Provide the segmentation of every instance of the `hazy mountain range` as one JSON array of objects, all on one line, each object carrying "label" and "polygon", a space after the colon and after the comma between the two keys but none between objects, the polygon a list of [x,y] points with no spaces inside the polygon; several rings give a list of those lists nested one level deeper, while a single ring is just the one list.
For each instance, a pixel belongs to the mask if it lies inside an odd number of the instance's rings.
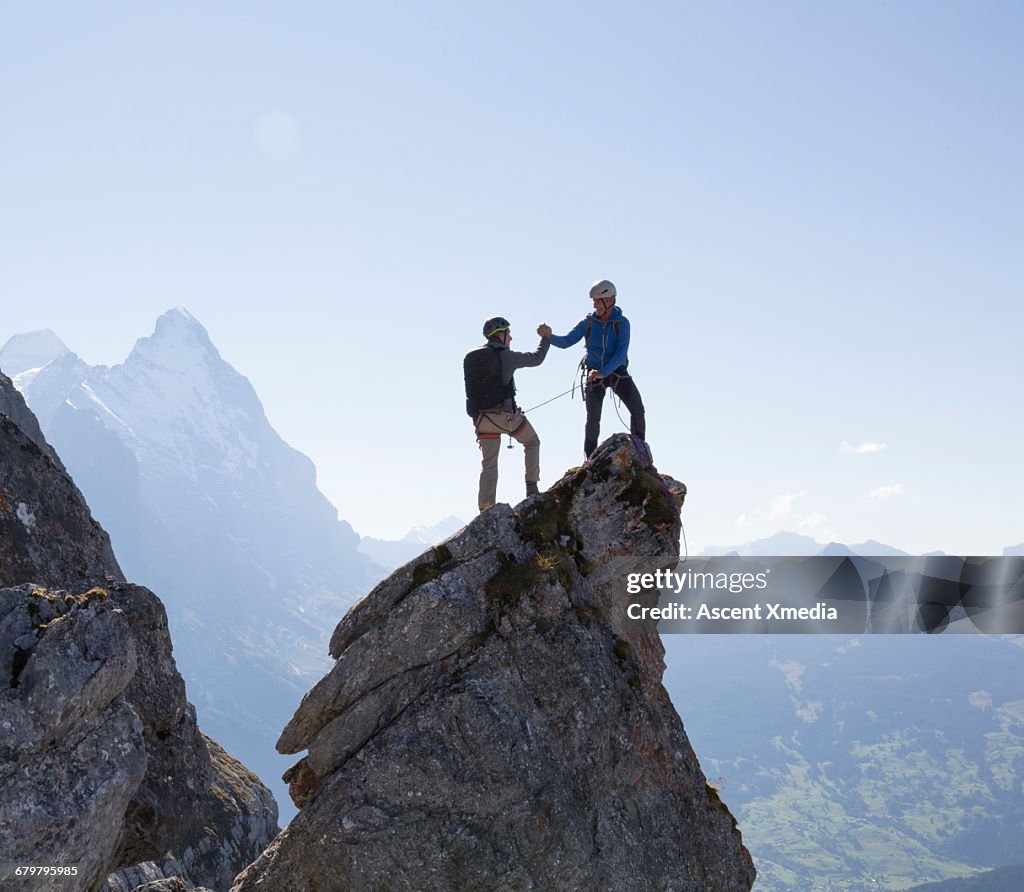
[{"label": "hazy mountain range", "polygon": [[[909,553],[889,545],[870,539],[864,542],[850,545],[836,542],[822,543],[809,536],[789,531],[781,531],[768,537],[737,545],[714,545],[705,547],[698,556],[723,556],[727,555],[750,556],[812,556],[816,555],[835,556],[891,557],[909,556]],[[1002,548],[1002,556],[1024,556],[1024,543]],[[929,552],[923,556],[942,555],[942,551]]]}]

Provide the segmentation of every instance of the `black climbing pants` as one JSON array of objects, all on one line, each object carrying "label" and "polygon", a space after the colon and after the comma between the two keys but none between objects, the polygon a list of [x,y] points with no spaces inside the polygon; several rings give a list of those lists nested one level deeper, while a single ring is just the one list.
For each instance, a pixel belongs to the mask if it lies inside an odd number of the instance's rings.
[{"label": "black climbing pants", "polygon": [[600,431],[600,424],[604,399],[606,390],[610,387],[626,406],[630,414],[630,432],[646,441],[645,410],[641,396],[633,380],[628,374],[621,374],[617,371],[598,382],[588,383],[586,390],[586,419],[584,449],[585,454],[588,459],[596,448]]}]

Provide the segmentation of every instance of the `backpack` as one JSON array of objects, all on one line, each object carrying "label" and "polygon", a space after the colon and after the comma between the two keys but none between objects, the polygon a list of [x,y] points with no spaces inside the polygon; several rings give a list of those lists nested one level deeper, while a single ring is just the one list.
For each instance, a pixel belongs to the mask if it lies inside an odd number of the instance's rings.
[{"label": "backpack", "polygon": [[464,377],[466,393],[466,411],[469,416],[475,417],[481,412],[496,406],[515,395],[514,380],[504,385],[501,374],[502,368],[499,348],[489,345],[485,345],[467,353],[464,359]]}]

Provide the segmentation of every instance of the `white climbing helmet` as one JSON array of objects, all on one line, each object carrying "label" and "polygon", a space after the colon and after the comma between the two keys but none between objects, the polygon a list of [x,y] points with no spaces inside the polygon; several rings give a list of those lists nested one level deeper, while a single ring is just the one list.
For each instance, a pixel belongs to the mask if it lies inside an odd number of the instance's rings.
[{"label": "white climbing helmet", "polygon": [[589,293],[592,300],[600,298],[605,299],[615,299],[617,294],[615,286],[610,280],[600,280],[592,285]]}]

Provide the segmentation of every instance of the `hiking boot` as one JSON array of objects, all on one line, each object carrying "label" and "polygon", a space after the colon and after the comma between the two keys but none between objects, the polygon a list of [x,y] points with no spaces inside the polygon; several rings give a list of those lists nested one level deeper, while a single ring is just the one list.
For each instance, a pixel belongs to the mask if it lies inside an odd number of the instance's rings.
[{"label": "hiking boot", "polygon": [[526,481],[526,496],[529,497],[539,494],[538,482],[534,481]]}]

